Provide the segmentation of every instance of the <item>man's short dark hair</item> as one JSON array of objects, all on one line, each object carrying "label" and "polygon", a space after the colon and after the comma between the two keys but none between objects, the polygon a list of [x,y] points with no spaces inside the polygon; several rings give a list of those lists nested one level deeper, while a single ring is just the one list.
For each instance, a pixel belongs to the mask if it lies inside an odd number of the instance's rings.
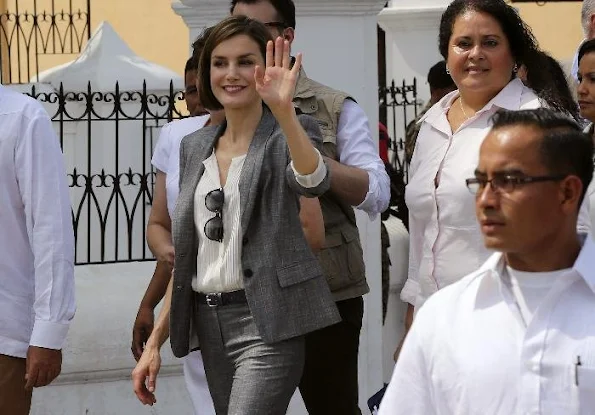
[{"label": "man's short dark hair", "polygon": [[234,9],[237,4],[256,4],[262,2],[268,2],[274,7],[278,14],[277,18],[279,22],[284,24],[286,28],[294,28],[294,30],[296,26],[295,9],[295,5],[293,0],[232,0],[230,7],[230,14],[233,14]]},{"label": "man's short dark hair", "polygon": [[573,120],[566,115],[546,108],[537,108],[539,109],[512,111],[501,109],[493,115],[493,129],[519,125],[535,127],[543,132],[539,149],[542,161],[551,175],[574,175],[580,178],[583,188],[579,203],[582,202],[588,187],[593,177],[594,161],[593,162],[594,146],[592,138],[587,134],[583,133],[580,126]]},{"label": "man's short dark hair", "polygon": [[446,69],[446,62],[443,60],[437,63],[430,68],[427,79],[430,89],[441,89],[452,88],[457,89],[451,76]]},{"label": "man's short dark hair", "polygon": [[184,72],[185,74],[189,72],[196,71],[198,66],[198,57],[193,55],[186,62]]}]

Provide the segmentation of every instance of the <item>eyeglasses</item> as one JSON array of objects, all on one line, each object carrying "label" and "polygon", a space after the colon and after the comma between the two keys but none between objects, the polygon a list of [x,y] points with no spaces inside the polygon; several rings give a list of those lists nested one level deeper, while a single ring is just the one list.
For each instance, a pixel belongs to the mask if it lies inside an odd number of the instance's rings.
[{"label": "eyeglasses", "polygon": [[224,193],[222,188],[221,188],[210,191],[205,197],[205,207],[216,215],[207,221],[204,226],[204,233],[207,238],[214,241],[221,242],[223,241],[223,228],[222,211],[224,203]]},{"label": "eyeglasses", "polygon": [[535,176],[520,176],[504,175],[491,178],[493,179],[481,178],[472,178],[466,179],[466,185],[470,192],[474,194],[477,194],[485,189],[488,183],[490,184],[493,191],[500,191],[506,193],[510,193],[517,187],[522,185],[540,182],[555,181],[560,181],[567,177],[567,175]]},{"label": "eyeglasses", "polygon": [[276,22],[272,21],[274,22],[265,22],[263,23],[266,27],[280,29],[278,30],[282,31],[288,27],[285,23],[281,22]]}]

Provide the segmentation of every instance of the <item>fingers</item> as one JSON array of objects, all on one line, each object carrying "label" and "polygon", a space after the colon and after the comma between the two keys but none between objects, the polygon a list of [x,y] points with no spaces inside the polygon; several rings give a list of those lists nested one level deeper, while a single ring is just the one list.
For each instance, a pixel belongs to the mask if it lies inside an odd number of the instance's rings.
[{"label": "fingers", "polygon": [[295,61],[293,66],[291,70],[292,74],[296,76],[296,78],[299,74],[300,68],[301,68],[302,58],[303,57],[302,53],[298,53],[295,59]]},{"label": "fingers", "polygon": [[38,373],[36,383],[35,381],[34,387],[40,387],[45,386],[49,383],[48,378],[49,378],[48,373],[49,369],[46,367],[44,367],[43,366],[39,369]]},{"label": "fingers", "polygon": [[281,37],[277,37],[276,41],[275,39],[274,56],[275,66],[277,67],[281,67],[283,62],[283,57],[284,47],[283,40]]},{"label": "fingers", "polygon": [[33,388],[37,383],[38,376],[39,372],[39,367],[35,364],[28,364],[27,367],[25,378],[26,382],[25,387],[26,390],[32,390]]},{"label": "fingers", "polygon": [[137,363],[141,356],[144,349],[144,345],[148,339],[149,335],[152,330],[152,324],[151,327],[146,327],[146,325],[135,325],[133,330],[133,334],[131,350]]},{"label": "fingers", "polygon": [[51,368],[53,369],[49,371],[47,377],[47,381],[46,385],[48,385],[53,382],[54,379],[58,377],[61,372],[61,367],[56,367],[58,368]]},{"label": "fingers", "polygon": [[275,61],[274,58],[274,51],[275,49],[273,41],[268,41],[267,44],[266,51],[265,64],[267,68],[273,66]]},{"label": "fingers", "polygon": [[133,385],[135,394],[141,403],[145,405],[152,405],[156,402],[155,395],[147,390],[145,383],[145,376],[141,376],[140,374],[136,374],[133,371]]},{"label": "fingers", "polygon": [[134,359],[138,362],[141,356],[142,355],[144,342],[139,338],[141,337],[134,334],[133,335],[133,339],[131,349]]}]

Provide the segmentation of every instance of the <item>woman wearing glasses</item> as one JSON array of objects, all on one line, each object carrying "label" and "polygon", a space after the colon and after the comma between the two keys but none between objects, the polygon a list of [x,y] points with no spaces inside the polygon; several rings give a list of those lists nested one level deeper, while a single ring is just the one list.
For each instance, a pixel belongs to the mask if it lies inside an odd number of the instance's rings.
[{"label": "woman wearing glasses", "polygon": [[299,196],[317,197],[328,189],[330,177],[322,157],[312,143],[321,145],[320,131],[314,119],[296,115],[292,100],[301,62],[299,55],[291,68],[288,43],[279,38],[273,43],[265,26],[245,17],[230,17],[214,27],[206,42],[199,65],[199,94],[206,107],[225,109],[226,121],[219,127],[208,127],[183,140],[180,155],[180,192],[173,220],[175,270],[162,311],[133,375],[135,392],[144,404],[154,404],[155,379],[160,365],[159,349],[169,334],[175,356],[185,356],[194,346],[197,333],[202,352],[209,387],[217,414],[284,414],[300,379],[304,361],[304,334],[338,322],[340,318],[318,262],[307,244],[299,219]]},{"label": "woman wearing glasses", "polygon": [[[480,145],[492,126],[491,117],[500,107],[508,110],[531,109],[544,105],[565,112],[563,104],[551,92],[540,71],[536,42],[530,30],[514,9],[501,0],[455,0],[448,6],[441,19],[439,34],[439,49],[447,64],[447,68],[458,89],[447,95],[424,115],[409,173],[409,182],[405,192],[410,214],[410,246],[408,279],[401,294],[402,300],[409,303],[406,317],[405,335],[411,324],[414,310],[418,308],[436,291],[451,284],[479,267],[490,253],[484,248],[474,211],[474,196],[466,189],[465,179],[472,176],[477,163]],[[532,90],[523,85],[516,75],[520,65],[525,65]],[[588,221],[583,215],[582,221],[588,228]]]}]

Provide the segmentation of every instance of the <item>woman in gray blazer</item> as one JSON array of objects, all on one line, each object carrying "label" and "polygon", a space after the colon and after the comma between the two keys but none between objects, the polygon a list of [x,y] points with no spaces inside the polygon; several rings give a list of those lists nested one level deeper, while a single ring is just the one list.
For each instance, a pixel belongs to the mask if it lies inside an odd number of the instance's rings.
[{"label": "woman in gray blazer", "polygon": [[184,138],[180,152],[180,192],[173,219],[175,269],[161,313],[133,375],[135,392],[143,404],[155,404],[155,381],[160,365],[159,349],[170,334],[174,355],[183,357],[200,342],[209,386],[217,414],[284,414],[299,382],[304,362],[304,334],[338,322],[340,318],[317,260],[307,245],[299,220],[299,196],[318,197],[330,187],[329,171],[316,147],[322,144],[319,128],[312,118],[296,114],[292,101],[301,63],[301,54],[292,66],[287,42],[278,37],[273,43],[266,26],[245,17],[229,17],[213,28],[202,53],[199,68],[199,93],[206,107],[225,110],[226,122],[218,127],[207,127]]}]

